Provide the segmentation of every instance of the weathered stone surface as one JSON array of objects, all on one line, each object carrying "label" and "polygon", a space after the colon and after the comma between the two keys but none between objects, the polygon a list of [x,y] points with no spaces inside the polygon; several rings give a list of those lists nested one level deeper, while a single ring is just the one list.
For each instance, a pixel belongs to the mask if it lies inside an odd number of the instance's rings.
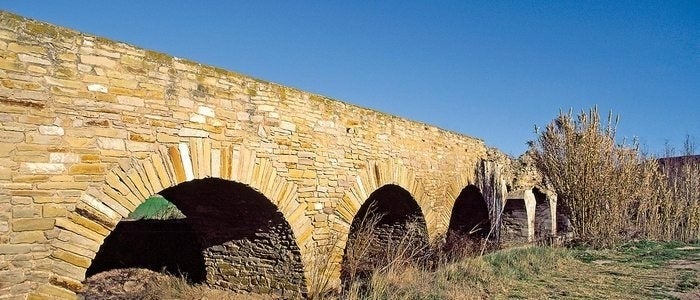
[{"label": "weathered stone surface", "polygon": [[53,252],[52,257],[56,258],[77,266],[85,268],[89,267],[91,261],[89,258],[85,257],[69,252],[60,249]]},{"label": "weathered stone surface", "polygon": [[125,141],[121,139],[102,137],[97,139],[97,143],[98,145],[101,149],[112,150],[125,150]]},{"label": "weathered stone surface", "polygon": [[203,130],[183,127],[178,131],[178,135],[184,137],[208,137],[209,133]]},{"label": "weathered stone surface", "polygon": [[56,163],[24,163],[20,165],[20,171],[25,172],[29,174],[59,174],[65,172],[66,169],[64,164]]},{"label": "weathered stone surface", "polygon": [[27,243],[29,244],[46,242],[47,240],[43,232],[44,231],[26,231],[24,232],[19,232],[12,235],[10,239],[10,243],[15,244],[20,244]]},{"label": "weathered stone surface", "polygon": [[8,144],[17,143],[23,141],[25,137],[23,132],[19,132],[3,130],[0,130],[0,143]]},{"label": "weathered stone surface", "polygon": [[87,87],[88,90],[94,92],[108,93],[108,88],[100,84],[89,84]]},{"label": "weathered stone surface", "polygon": [[39,132],[44,135],[57,135],[61,136],[64,135],[64,130],[62,127],[58,126],[49,126],[41,125],[43,126],[39,126]]},{"label": "weathered stone surface", "polygon": [[47,230],[53,228],[55,223],[55,219],[51,218],[25,218],[21,219],[16,219],[12,221],[12,230],[16,232],[24,231],[43,230]]},{"label": "weathered stone surface", "polygon": [[113,60],[108,58],[104,57],[89,55],[81,55],[80,57],[80,61],[85,64],[100,66],[112,69],[116,66],[116,61]]},{"label": "weathered stone surface", "polygon": [[[504,199],[506,184],[516,189],[528,189],[538,182],[537,176],[516,179],[508,156],[489,148],[480,140],[337,101],[332,99],[118,43],[24,19],[0,11],[0,24],[0,74],[0,118],[0,253],[29,273],[32,263],[43,267],[43,275],[10,285],[23,297],[73,297],[71,285],[65,280],[49,282],[49,278],[64,278],[72,282],[82,282],[86,267],[112,228],[150,195],[199,178],[217,177],[248,185],[265,196],[287,228],[271,226],[229,244],[219,241],[208,248],[210,282],[220,287],[299,292],[310,267],[301,263],[315,245],[329,241],[332,231],[345,238],[355,214],[372,192],[386,184],[397,184],[409,191],[424,215],[430,237],[447,231],[453,205],[461,190],[469,184],[494,192],[483,200],[493,204]],[[197,213],[228,213],[246,210],[246,205],[223,209],[212,204],[199,207]],[[41,29],[56,34],[39,36],[27,28]],[[342,257],[343,248],[334,248],[337,257]],[[201,187],[195,194],[203,194],[209,189]],[[221,214],[222,224],[232,220]],[[291,268],[281,272],[278,263]],[[274,274],[275,281],[261,274]],[[253,210],[236,221],[258,212]]]},{"label": "weathered stone surface", "polygon": [[50,163],[76,163],[80,162],[80,155],[73,153],[57,152],[53,152],[49,154],[49,159]]}]

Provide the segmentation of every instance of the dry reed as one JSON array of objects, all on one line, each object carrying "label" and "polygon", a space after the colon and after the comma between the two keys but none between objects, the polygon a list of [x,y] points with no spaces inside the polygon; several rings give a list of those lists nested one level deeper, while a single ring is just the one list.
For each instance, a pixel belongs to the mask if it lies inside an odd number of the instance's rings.
[{"label": "dry reed", "polygon": [[667,240],[676,239],[687,241],[694,235],[697,239],[700,202],[697,197],[698,177],[697,166],[679,170],[683,175],[669,176],[669,171],[662,171],[657,160],[639,153],[639,142],[617,144],[616,133],[619,117],[613,118],[612,112],[604,123],[601,119],[596,107],[587,112],[582,112],[575,116],[570,112],[566,114],[562,113],[539,134],[537,141],[529,143],[537,166],[558,194],[558,204],[570,218],[576,239],[580,242],[595,247],[608,247],[638,237]]}]

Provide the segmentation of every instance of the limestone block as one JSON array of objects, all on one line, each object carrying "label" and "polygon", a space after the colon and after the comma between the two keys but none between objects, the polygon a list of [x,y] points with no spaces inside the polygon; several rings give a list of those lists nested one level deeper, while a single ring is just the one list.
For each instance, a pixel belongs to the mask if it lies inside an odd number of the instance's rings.
[{"label": "limestone block", "polygon": [[90,267],[91,259],[73,253],[60,249],[58,249],[53,252],[51,256],[76,266],[86,268]]},{"label": "limestone block", "polygon": [[92,251],[97,252],[101,243],[94,240],[71,231],[65,230],[60,230],[58,237],[58,240],[71,243],[75,245]]},{"label": "limestone block", "polygon": [[214,118],[215,117],[215,113],[213,109],[213,108],[206,106],[199,106],[197,112],[201,115]]},{"label": "limestone block", "polygon": [[60,136],[50,135],[44,135],[39,133],[29,132],[27,133],[26,134],[26,142],[28,143],[46,145],[56,145],[60,144],[62,140]]},{"label": "limestone block", "polygon": [[158,132],[156,135],[156,140],[161,143],[176,143],[180,142],[180,138],[177,137],[166,133]]},{"label": "limestone block", "polygon": [[45,299],[49,298],[49,299],[53,298],[58,299],[75,299],[77,298],[74,292],[70,291],[66,289],[49,284],[41,284],[36,290],[39,295],[33,294],[29,295],[29,299]]},{"label": "limestone block", "polygon": [[122,151],[126,149],[125,142],[125,141],[121,139],[102,137],[98,138],[97,139],[97,143],[99,147],[99,148],[103,149],[112,150],[122,150]]},{"label": "limestone block", "polygon": [[178,105],[182,107],[193,108],[194,108],[194,101],[191,100],[186,98],[179,98],[178,101]]},{"label": "limestone block", "polygon": [[109,92],[107,87],[104,86],[100,84],[96,84],[96,83],[94,84],[89,84],[87,87],[88,91],[94,92],[107,93]]},{"label": "limestone block", "polygon": [[93,259],[96,254],[97,253],[93,251],[76,245],[69,242],[62,241],[55,239],[51,241],[51,245],[56,247],[56,248],[71,252],[82,256],[87,257]]},{"label": "limestone block", "polygon": [[21,53],[19,54],[18,55],[18,59],[23,62],[39,64],[44,65],[51,65],[51,61],[42,58],[31,55]]},{"label": "limestone block", "polygon": [[200,124],[206,123],[206,118],[204,115],[196,114],[192,114],[190,117],[189,121],[196,123],[202,123]]},{"label": "limestone block", "polygon": [[275,107],[270,105],[260,105],[256,108],[260,111],[265,112],[270,112],[275,110]]},{"label": "limestone block", "polygon": [[84,64],[99,66],[109,68],[107,69],[112,69],[118,64],[114,60],[104,57],[89,55],[80,55],[80,61]]},{"label": "limestone block", "polygon": [[11,180],[12,178],[12,171],[10,168],[4,167],[0,167],[0,180]]},{"label": "limestone block", "polygon": [[65,165],[60,163],[22,163],[20,166],[20,172],[24,173],[37,174],[60,174],[66,171]]},{"label": "limestone block", "polygon": [[22,132],[9,131],[0,129],[0,143],[7,144],[11,144],[18,143],[24,141],[24,133]]},{"label": "limestone block", "polygon": [[294,123],[286,121],[281,121],[280,124],[280,128],[294,132],[295,130],[296,132],[296,126]]},{"label": "limestone block", "polygon": [[109,218],[111,220],[117,221],[121,219],[121,217],[118,213],[107,206],[105,204],[94,197],[88,194],[83,194],[81,200],[90,207]]},{"label": "limestone block", "polygon": [[40,206],[28,205],[13,205],[11,211],[12,209],[12,217],[15,218],[26,218],[41,217],[41,208]]},{"label": "limestone block", "polygon": [[14,233],[10,236],[10,243],[15,244],[22,244],[43,243],[47,240],[43,232],[44,231],[26,231],[22,232]]},{"label": "limestone block", "polygon": [[182,166],[182,172],[186,181],[193,180],[195,178],[194,174],[194,170],[188,146],[184,143],[180,143],[178,146],[180,157],[180,162],[181,160],[180,166]]},{"label": "limestone block", "polygon": [[13,219],[11,223],[11,227],[14,232],[25,231],[47,230],[52,229],[55,223],[55,218],[23,218],[21,219]]},{"label": "limestone block", "polygon": [[14,269],[16,270],[4,270],[0,271],[0,288],[4,288],[15,284],[20,283],[26,280],[25,275],[23,270],[19,269]]},{"label": "limestone block", "polygon": [[57,152],[53,152],[49,153],[49,162],[52,163],[77,163],[81,161],[81,157],[77,154],[73,153]]},{"label": "limestone block", "polygon": [[146,105],[145,104],[144,100],[136,97],[126,96],[117,96],[117,100],[120,104],[134,106],[143,107]]},{"label": "limestone block", "polygon": [[58,217],[67,216],[67,211],[66,209],[63,205],[48,203],[42,205],[42,216],[45,217],[51,218],[52,217]]},{"label": "limestone block", "polygon": [[184,137],[199,137],[204,138],[209,137],[209,133],[206,131],[200,129],[196,129],[184,127],[179,129],[178,134],[179,136]]},{"label": "limestone block", "polygon": [[58,126],[53,126],[41,125],[43,126],[39,126],[39,132],[44,135],[55,135],[60,136],[64,135],[64,130],[62,127]]},{"label": "limestone block", "polygon": [[35,245],[33,244],[0,244],[0,255],[10,255],[23,254],[30,253]]},{"label": "limestone block", "polygon": [[143,142],[127,141],[126,144],[127,149],[128,149],[133,152],[153,152],[157,150],[158,148],[156,143]]},{"label": "limestone block", "polygon": [[87,163],[78,163],[80,164],[75,164],[70,166],[69,171],[70,174],[101,174],[105,173],[105,166],[101,164]]},{"label": "limestone block", "polygon": [[12,42],[8,44],[8,48],[6,48],[12,52],[21,53],[47,54],[47,52],[45,48],[40,46],[21,44],[19,44],[15,42]]}]

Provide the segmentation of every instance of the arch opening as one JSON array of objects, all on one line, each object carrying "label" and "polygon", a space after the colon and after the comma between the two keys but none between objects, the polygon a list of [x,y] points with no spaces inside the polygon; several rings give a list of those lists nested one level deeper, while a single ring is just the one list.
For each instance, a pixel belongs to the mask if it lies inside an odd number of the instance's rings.
[{"label": "arch opening", "polygon": [[546,195],[537,188],[533,188],[532,190],[536,201],[535,206],[535,237],[538,241],[546,239],[554,234],[553,227],[551,206],[549,200]]},{"label": "arch opening", "polygon": [[[188,247],[196,248],[190,259],[200,261],[198,272],[188,273],[188,278],[195,282],[204,282],[213,287],[229,290],[273,294],[285,298],[297,298],[307,294],[300,250],[296,242],[290,225],[275,205],[261,193],[242,183],[215,178],[206,178],[188,181],[166,189],[158,193],[173,204],[186,218],[169,220],[189,229],[179,231],[178,244],[158,244],[162,247],[158,252],[179,252]],[[126,234],[119,234],[120,226],[128,228],[133,221],[122,221],[108,237],[98,253],[127,252],[137,255],[133,250],[125,247],[126,243],[107,243],[116,232],[121,237]],[[142,219],[138,221],[153,228],[163,225],[153,225],[157,220]],[[154,242],[139,237],[140,242],[146,244]],[[123,239],[113,238],[119,242]]]},{"label": "arch opening", "polygon": [[459,239],[479,240],[487,238],[491,227],[491,222],[489,216],[489,209],[481,192],[475,185],[467,185],[460,193],[455,202],[453,207],[448,229],[448,240],[459,237]]},{"label": "arch opening", "polygon": [[386,269],[394,264],[413,263],[419,262],[426,258],[429,253],[428,246],[428,236],[426,223],[420,207],[410,193],[398,185],[389,184],[381,187],[373,192],[359,209],[352,221],[341,267],[341,280],[345,289],[355,279],[366,279],[373,271]]},{"label": "arch opening", "polygon": [[515,198],[513,199],[507,199],[502,212],[501,220],[501,238],[504,242],[515,243],[523,243],[528,242],[529,236],[529,231],[526,199]]},{"label": "arch opening", "polygon": [[204,261],[201,251],[201,242],[197,234],[192,228],[185,216],[175,205],[160,195],[154,195],[139,206],[126,218],[122,220],[106,238],[86,272],[87,277],[103,272],[115,269],[137,268],[183,276],[193,283],[201,283],[205,281],[205,273]]}]

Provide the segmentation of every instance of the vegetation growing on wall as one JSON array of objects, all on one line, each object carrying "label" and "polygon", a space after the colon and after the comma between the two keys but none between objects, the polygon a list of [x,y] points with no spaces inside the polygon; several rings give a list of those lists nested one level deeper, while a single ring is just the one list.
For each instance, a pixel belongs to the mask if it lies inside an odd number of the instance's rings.
[{"label": "vegetation growing on wall", "polygon": [[136,208],[133,212],[129,214],[128,218],[136,220],[141,219],[153,219],[157,220],[180,219],[185,218],[185,215],[173,204],[163,197],[157,194],[150,197],[143,203]]}]

